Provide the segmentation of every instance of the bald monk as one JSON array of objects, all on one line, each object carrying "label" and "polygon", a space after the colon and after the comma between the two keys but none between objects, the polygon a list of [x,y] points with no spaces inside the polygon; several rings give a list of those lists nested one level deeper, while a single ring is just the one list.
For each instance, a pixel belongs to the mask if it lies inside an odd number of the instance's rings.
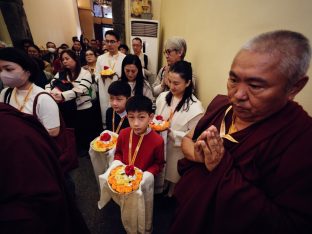
[{"label": "bald monk", "polygon": [[256,234],[261,233],[312,233],[312,119],[294,99],[297,94],[303,89],[308,80],[307,71],[309,67],[311,56],[311,49],[308,39],[300,33],[289,31],[274,31],[259,35],[248,42],[242,47],[235,57],[230,70],[227,84],[228,96],[217,96],[208,107],[205,115],[199,122],[195,129],[185,136],[182,142],[182,149],[186,157],[177,164],[182,177],[177,185],[174,193],[177,203],[175,215],[169,233],[203,233],[218,234],[237,233],[241,234],[248,233]]}]

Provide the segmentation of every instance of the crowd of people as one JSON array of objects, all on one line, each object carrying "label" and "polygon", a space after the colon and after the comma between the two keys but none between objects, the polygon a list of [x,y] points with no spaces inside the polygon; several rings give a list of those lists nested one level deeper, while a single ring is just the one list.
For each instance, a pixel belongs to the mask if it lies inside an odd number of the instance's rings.
[{"label": "crowd of people", "polygon": [[[186,41],[180,37],[171,37],[164,44],[164,53],[167,64],[160,69],[155,80],[149,68],[148,57],[142,50],[142,40],[138,37],[132,40],[133,55],[129,53],[129,48],[121,43],[119,34],[112,29],[105,33],[103,45],[98,40],[74,37],[72,48],[64,43],[58,47],[52,42],[46,42],[46,53],[42,55],[40,49],[31,41],[25,40],[21,49],[13,48],[0,48],[0,80],[1,84],[0,105],[1,125],[0,132],[1,142],[8,142],[0,149],[1,173],[1,183],[8,184],[4,178],[15,178],[14,183],[29,186],[18,181],[18,173],[25,173],[35,178],[46,178],[54,189],[47,192],[49,186],[32,190],[19,187],[12,189],[8,185],[0,195],[1,203],[7,208],[0,210],[0,233],[8,233],[20,222],[28,233],[54,233],[58,220],[51,222],[48,218],[57,212],[57,207],[61,204],[64,211],[61,218],[67,228],[56,233],[73,233],[72,221],[76,219],[81,227],[78,233],[89,233],[72,200],[71,179],[60,162],[62,151],[56,138],[62,133],[62,121],[69,128],[74,128],[78,155],[85,156],[91,141],[106,129],[119,134],[113,165],[117,163],[136,166],[153,179],[163,171],[165,181],[161,196],[167,196],[176,208],[169,233],[312,233],[311,182],[312,148],[308,141],[312,134],[312,119],[293,99],[302,90],[308,81],[307,73],[311,57],[311,49],[308,39],[300,33],[282,30],[263,33],[250,40],[239,50],[232,63],[227,84],[228,96],[219,95],[211,102],[205,112],[201,102],[195,93],[195,76],[190,62],[184,60],[187,50]],[[148,127],[154,115],[160,115],[170,123],[165,139]],[[124,216],[123,223],[127,232],[138,233],[135,225],[124,223],[128,220]],[[20,126],[18,138],[6,129],[12,125]],[[48,196],[48,192],[59,195],[58,199],[51,197],[43,203],[39,195]],[[20,150],[12,145],[17,141],[24,141]],[[53,210],[48,216],[40,206]],[[148,224],[143,232],[149,233],[153,230]],[[112,71],[110,75],[101,74],[106,68]],[[20,215],[12,213],[10,209],[21,211]],[[27,140],[27,133],[37,142]],[[29,152],[26,159],[22,154],[24,150]],[[28,163],[21,165],[19,158]],[[14,148],[12,160],[8,158]]]}]

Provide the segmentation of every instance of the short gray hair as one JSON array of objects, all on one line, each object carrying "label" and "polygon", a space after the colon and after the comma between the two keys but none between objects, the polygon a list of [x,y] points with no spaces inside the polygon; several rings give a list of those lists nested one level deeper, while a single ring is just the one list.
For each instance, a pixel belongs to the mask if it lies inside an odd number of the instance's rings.
[{"label": "short gray hair", "polygon": [[275,57],[279,59],[278,68],[279,72],[288,79],[288,83],[287,88],[289,88],[294,84],[301,78],[306,74],[310,64],[311,56],[311,49],[309,41],[305,36],[300,33],[286,30],[279,30],[261,34],[255,37],[249,41],[242,47],[241,51],[246,50],[255,52],[268,54]]},{"label": "short gray hair", "polygon": [[168,39],[165,44],[165,50],[169,49],[174,50],[181,52],[181,58],[183,61],[186,54],[187,49],[187,45],[185,39],[180,37],[172,37]]}]

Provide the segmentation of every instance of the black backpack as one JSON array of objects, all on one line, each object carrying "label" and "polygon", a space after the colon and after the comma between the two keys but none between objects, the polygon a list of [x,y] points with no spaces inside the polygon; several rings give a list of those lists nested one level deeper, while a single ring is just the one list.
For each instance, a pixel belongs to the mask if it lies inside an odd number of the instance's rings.
[{"label": "black backpack", "polygon": [[144,55],[144,68],[147,69],[148,65],[148,57],[145,53]]}]

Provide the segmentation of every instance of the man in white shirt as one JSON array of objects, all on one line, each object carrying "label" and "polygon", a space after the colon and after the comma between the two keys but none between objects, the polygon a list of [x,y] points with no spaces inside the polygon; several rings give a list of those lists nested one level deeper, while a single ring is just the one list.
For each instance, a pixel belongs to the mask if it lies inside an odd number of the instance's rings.
[{"label": "man in white shirt", "polygon": [[141,38],[137,37],[136,37],[132,39],[132,45],[133,53],[138,56],[141,62],[143,69],[143,74],[144,76],[150,84],[152,87],[152,85],[154,82],[155,77],[149,69],[148,56],[142,52],[142,49],[143,47]]},{"label": "man in white shirt", "polygon": [[[110,84],[114,81],[121,77],[122,69],[122,62],[125,56],[125,55],[118,51],[118,48],[120,44],[120,36],[115,30],[110,30],[105,32],[105,42],[108,52],[98,57],[95,70],[96,80],[98,81],[99,91],[99,96],[101,111],[103,127],[106,128],[106,111],[109,106],[109,95],[107,91]],[[100,74],[101,71],[104,70],[104,66],[108,67],[115,72],[114,76],[110,78],[102,78]]]}]

